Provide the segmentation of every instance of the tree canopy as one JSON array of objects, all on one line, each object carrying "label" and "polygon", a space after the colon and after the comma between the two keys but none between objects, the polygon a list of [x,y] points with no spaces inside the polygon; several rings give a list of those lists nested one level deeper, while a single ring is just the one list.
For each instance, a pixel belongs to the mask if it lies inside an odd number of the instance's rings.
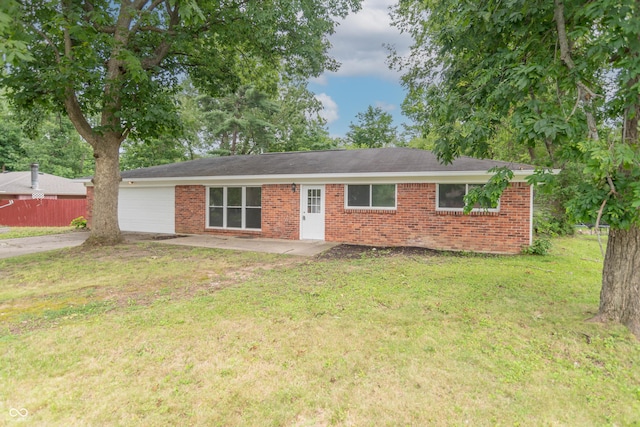
[{"label": "tree canopy", "polygon": [[[561,1],[547,2],[520,0],[478,2],[446,0],[401,0],[395,11],[395,24],[413,36],[414,42],[409,59],[395,58],[395,64],[404,71],[403,82],[409,91],[404,112],[424,126],[424,132],[435,135],[434,149],[445,163],[462,154],[484,157],[490,155],[491,143],[499,132],[508,131],[513,142],[530,151],[532,158],[543,155],[536,163],[560,167],[568,161],[585,164],[585,178],[571,205],[574,217],[581,220],[606,221],[612,228],[606,253],[599,319],[621,321],[640,337],[640,276],[634,273],[640,266],[640,154],[638,136],[638,121],[640,114],[640,3],[632,0]],[[533,181],[548,181],[549,175],[539,174]]]},{"label": "tree canopy", "polygon": [[392,145],[398,141],[397,128],[392,125],[393,119],[390,113],[383,111],[381,107],[368,106],[367,111],[356,114],[357,123],[350,123],[346,137],[347,143],[355,147],[364,148],[379,148]]},{"label": "tree canopy", "polygon": [[2,30],[13,42],[25,45],[33,61],[14,61],[1,75],[0,84],[8,89],[16,106],[27,109],[36,108],[65,112],[80,135],[91,145],[96,163],[96,172],[93,179],[94,197],[91,236],[88,243],[113,243],[121,240],[117,219],[120,146],[125,139],[144,140],[175,133],[179,126],[174,98],[180,79],[188,74],[196,85],[211,95],[233,91],[249,78],[271,75],[274,82],[281,75],[312,76],[337,65],[328,55],[328,35],[334,31],[336,17],[342,17],[359,7],[360,0],[337,0],[329,2],[321,0],[233,0],[221,2],[198,0],[44,0],[12,3],[16,8],[1,11],[22,19],[2,22]]},{"label": "tree canopy", "polygon": [[40,165],[40,171],[68,178],[76,178],[88,176],[93,173],[93,164],[90,147],[82,140],[68,119],[62,114],[49,113],[41,111],[30,114],[17,114],[8,104],[4,97],[0,97],[0,164],[5,170],[14,171],[20,171],[29,170],[31,163],[36,162]]}]

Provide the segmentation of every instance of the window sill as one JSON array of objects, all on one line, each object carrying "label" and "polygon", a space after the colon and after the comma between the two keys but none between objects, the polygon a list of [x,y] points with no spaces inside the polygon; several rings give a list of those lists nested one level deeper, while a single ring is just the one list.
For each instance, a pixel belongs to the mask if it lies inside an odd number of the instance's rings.
[{"label": "window sill", "polygon": [[398,209],[394,208],[355,208],[351,207],[349,208],[345,208],[344,212],[347,213],[366,213],[387,214],[396,214]]},{"label": "window sill", "polygon": [[206,225],[205,230],[226,231],[243,232],[247,232],[251,233],[252,232],[259,233],[262,231],[261,229],[245,228],[221,227],[207,226]]},{"label": "window sill", "polygon": [[472,211],[468,214],[466,214],[461,210],[440,210],[436,209],[436,215],[449,216],[461,216],[465,215],[474,216],[497,216],[501,213],[498,211],[490,211],[476,210]]}]

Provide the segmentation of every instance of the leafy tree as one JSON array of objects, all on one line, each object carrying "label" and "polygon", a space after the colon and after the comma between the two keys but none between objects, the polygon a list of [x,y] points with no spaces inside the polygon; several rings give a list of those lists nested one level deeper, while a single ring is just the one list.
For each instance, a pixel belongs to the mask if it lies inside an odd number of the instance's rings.
[{"label": "leafy tree", "polygon": [[276,93],[272,94],[259,90],[257,85],[250,84],[239,88],[235,93],[216,98],[205,96],[200,97],[199,102],[204,112],[204,122],[207,135],[211,141],[215,142],[208,152],[218,155],[255,154],[266,152],[275,152],[328,149],[335,146],[328,134],[325,121],[319,116],[321,105],[303,82],[282,80],[276,89]]},{"label": "leafy tree", "polygon": [[28,61],[33,59],[28,50],[27,45],[23,39],[24,35],[21,26],[21,13],[20,4],[14,0],[3,0],[0,3],[0,65],[15,63],[21,61]]},{"label": "leafy tree", "polygon": [[0,97],[0,163],[3,169],[11,171],[19,170],[18,162],[25,156],[25,152],[23,146],[26,137],[23,132],[19,122],[13,113],[9,108],[3,97]]},{"label": "leafy tree", "polygon": [[365,112],[356,114],[358,124],[350,123],[346,138],[349,144],[355,147],[364,148],[378,148],[392,145],[398,140],[396,127],[392,126],[393,119],[390,113],[384,111],[379,107],[375,107],[369,106]]},{"label": "leafy tree", "polygon": [[280,85],[278,100],[279,108],[273,118],[273,123],[276,129],[275,142],[270,146],[270,151],[294,151],[321,150],[335,148],[335,143],[329,136],[325,121],[320,115],[322,105],[315,96],[307,89],[306,84],[299,81],[285,81]]},{"label": "leafy tree", "polygon": [[218,139],[219,143],[215,152],[219,154],[228,155],[260,153],[268,151],[275,137],[275,130],[271,122],[271,117],[280,108],[267,94],[260,91],[252,85],[246,85],[240,87],[234,92],[220,98],[207,97],[201,100],[205,114],[208,129],[210,134]]},{"label": "leafy tree", "polygon": [[66,116],[61,114],[45,113],[44,117],[39,120],[38,126],[31,134],[29,138],[25,138],[22,143],[24,154],[16,163],[16,167],[20,170],[29,170],[30,163],[37,162],[41,171],[59,176],[70,178],[88,177],[94,173],[92,153],[90,148],[82,139]]},{"label": "leafy tree", "polygon": [[69,178],[75,178],[91,175],[93,171],[93,164],[90,148],[84,143],[67,118],[59,114],[39,112],[37,117],[33,117],[16,114],[9,106],[3,97],[0,97],[0,163],[8,170],[14,171],[29,170],[30,164],[36,161],[40,166],[40,170],[52,174]]},{"label": "leafy tree", "polygon": [[126,170],[171,163],[194,159],[205,151],[204,114],[198,102],[199,93],[189,79],[180,84],[180,91],[175,96],[179,126],[172,134],[166,134],[141,140],[130,138],[123,141],[120,159],[122,169]]},{"label": "leafy tree", "polygon": [[[452,0],[402,0],[395,10],[395,23],[414,37],[414,43],[409,60],[396,59],[396,65],[404,70],[403,81],[409,92],[407,113],[436,133],[435,150],[445,163],[462,154],[489,156],[492,139],[506,126],[512,130],[514,141],[529,150],[545,154],[548,165],[572,161],[585,164],[586,177],[580,184],[581,191],[573,198],[572,211],[576,218],[591,222],[606,221],[611,227],[604,264],[600,306],[596,320],[621,322],[640,338],[640,215],[640,159],[637,122],[640,117],[640,6],[633,0],[553,1],[512,0],[500,2],[460,2]],[[551,179],[548,175],[539,174],[531,182]]]},{"label": "leafy tree", "polygon": [[242,69],[260,76],[268,72],[307,75],[318,75],[324,68],[336,66],[327,55],[329,44],[326,37],[334,30],[334,17],[342,17],[359,6],[360,0],[339,0],[328,2],[317,0],[233,0],[222,2],[198,0],[95,0],[91,1],[44,0],[36,2],[26,1],[16,4],[25,26],[20,26],[20,40],[25,42],[33,61],[14,63],[1,78],[1,85],[10,88],[13,101],[22,108],[40,107],[66,112],[77,131],[92,147],[95,160],[94,199],[91,236],[87,243],[114,244],[122,240],[117,218],[118,185],[120,180],[119,153],[122,142],[129,137],[138,140],[174,134],[179,127],[173,95],[182,76],[190,75],[196,85],[212,93],[239,86]]},{"label": "leafy tree", "polygon": [[120,162],[122,170],[127,170],[147,167],[190,160],[187,155],[184,148],[174,136],[160,136],[142,141],[135,140],[125,140],[122,145],[122,152]]}]

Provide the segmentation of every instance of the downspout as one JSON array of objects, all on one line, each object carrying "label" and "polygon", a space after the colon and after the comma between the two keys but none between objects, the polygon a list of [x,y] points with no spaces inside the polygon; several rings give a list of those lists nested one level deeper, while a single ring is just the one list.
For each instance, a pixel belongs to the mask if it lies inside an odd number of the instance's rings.
[{"label": "downspout", "polygon": [[530,191],[530,213],[529,218],[530,222],[529,231],[529,246],[533,245],[533,235],[534,231],[533,227],[534,207],[534,187],[533,185],[529,185]]}]

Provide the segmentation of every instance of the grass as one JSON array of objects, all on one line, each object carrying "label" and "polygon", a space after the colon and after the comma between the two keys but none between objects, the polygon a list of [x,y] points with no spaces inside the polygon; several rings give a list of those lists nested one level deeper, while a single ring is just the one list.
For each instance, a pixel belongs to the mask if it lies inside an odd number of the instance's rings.
[{"label": "grass", "polygon": [[[66,226],[68,227],[6,227],[8,230],[0,233],[0,240],[26,237],[30,237],[47,235],[67,233],[75,230],[75,227]],[[0,225],[0,229],[5,228],[5,227]]]},{"label": "grass", "polygon": [[274,255],[178,247],[148,243],[86,251],[80,248],[0,260],[0,353],[0,420],[9,423],[23,416],[9,409],[27,409],[26,419],[33,425],[234,425],[281,426],[368,425],[640,425],[640,345],[623,327],[585,322],[597,311],[602,263],[596,238],[586,236],[555,240],[552,255],[505,257],[468,255],[392,256],[372,251],[352,260],[307,259]]}]

